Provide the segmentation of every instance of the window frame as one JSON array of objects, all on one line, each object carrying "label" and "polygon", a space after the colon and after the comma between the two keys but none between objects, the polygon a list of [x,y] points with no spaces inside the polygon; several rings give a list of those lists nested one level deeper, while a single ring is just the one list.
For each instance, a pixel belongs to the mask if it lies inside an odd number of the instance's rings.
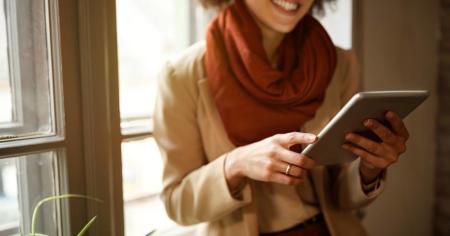
[{"label": "window frame", "polygon": [[0,130],[3,132],[15,132],[19,128],[23,126],[23,111],[22,106],[20,102],[21,94],[20,65],[19,59],[18,44],[18,33],[17,12],[16,1],[7,1],[3,0],[4,5],[5,17],[5,26],[7,45],[8,45],[7,50],[8,69],[9,75],[8,79],[10,84],[11,90],[11,103],[13,110],[11,114],[12,118],[11,122],[0,122]]},{"label": "window frame", "polygon": [[[31,154],[26,150],[31,150],[44,152],[45,148],[36,148],[36,149],[25,147],[34,144],[40,144],[61,141],[63,134],[62,127],[64,123],[61,114],[63,110],[61,87],[61,83],[59,73],[59,66],[55,67],[51,66],[53,61],[59,62],[59,45],[56,41],[52,43],[51,41],[57,34],[57,30],[58,22],[53,22],[59,18],[56,16],[57,2],[44,0],[43,12],[44,29],[45,35],[40,37],[46,37],[44,42],[47,54],[47,66],[48,74],[43,76],[48,76],[50,91],[50,111],[46,118],[49,116],[53,120],[52,124],[54,133],[43,135],[35,135],[40,139],[34,139],[28,134],[20,135],[20,138],[6,138],[0,144],[0,159],[14,157],[19,157],[16,162],[16,168],[18,172],[23,174],[18,176],[19,205],[21,210],[21,216],[19,221],[19,225],[13,224],[0,230],[0,234],[6,234],[12,232],[19,232],[19,228],[25,229],[29,229],[31,216],[30,208],[31,200],[28,193],[39,192],[39,189],[34,186],[28,185],[28,181],[36,178],[28,171],[27,162],[30,158],[20,157]],[[27,4],[31,5],[27,7],[17,5],[17,1],[4,1],[6,20],[5,18],[8,49],[8,54],[9,78],[11,86],[11,95],[13,102],[12,106],[15,110],[12,122],[3,122],[0,127],[0,132],[20,132],[29,129],[31,123],[26,121],[33,117],[34,121],[39,119],[37,113],[33,108],[25,113],[21,101],[23,100],[28,103],[35,103],[31,106],[36,108],[35,91],[29,88],[25,93],[22,84],[22,73],[21,60],[26,61],[21,55],[19,46],[22,42],[18,39],[25,41],[29,38],[33,38],[32,43],[34,47],[34,34],[27,31],[19,33],[20,30],[18,20],[19,11],[30,10],[32,15],[41,13],[35,13],[33,6],[36,2],[31,2],[19,1],[18,4]],[[59,216],[59,235],[67,235],[68,229],[62,221],[63,218],[67,219],[67,212],[62,214],[62,203],[56,202],[56,212]],[[62,171],[60,174],[65,175],[63,172],[63,165],[59,165],[60,162],[64,162],[63,158],[56,157],[54,161],[60,166],[55,171]],[[66,191],[66,186],[58,185],[56,191]],[[54,92],[61,95],[59,101],[55,101]],[[35,87],[36,80],[32,79],[30,88]],[[31,16],[27,16],[28,24],[32,24]],[[60,179],[56,178],[55,182],[60,183]],[[51,13],[54,20],[50,21]],[[44,227],[49,227],[50,225],[43,224]],[[28,94],[22,99],[24,94]],[[37,77],[33,74],[32,78]]]},{"label": "window frame", "polygon": [[[54,133],[43,136],[27,136],[17,139],[0,142],[0,159],[14,157],[43,152],[52,151],[58,154],[53,165],[60,177],[55,177],[57,192],[65,193],[69,191],[73,193],[85,194],[84,181],[84,169],[82,134],[78,132],[82,126],[80,112],[81,108],[80,99],[80,89],[76,87],[80,80],[76,72],[79,71],[78,65],[80,60],[78,48],[73,46],[78,42],[77,18],[72,17],[77,4],[75,0],[71,1],[63,0],[44,0],[45,16],[45,42],[48,46],[47,51],[49,84],[50,102],[50,115],[53,119]],[[54,203],[57,207],[56,211],[58,222],[58,235],[67,235],[74,234],[87,220],[87,210],[86,203],[74,201],[59,201]],[[27,179],[31,179],[33,175],[25,175],[18,183],[19,187],[26,190],[19,190],[22,194],[37,188],[27,188]],[[24,212],[20,220],[27,222],[31,219],[30,212]],[[10,227],[1,231],[0,233],[12,232],[17,231],[17,227]],[[25,205],[30,202],[25,198],[21,198],[20,204]],[[19,169],[25,170],[24,164],[22,160],[18,164]],[[64,99],[64,95],[69,95],[69,99]],[[76,38],[67,37],[67,35],[76,36]],[[66,70],[62,72],[62,64]],[[30,225],[20,225],[25,228]],[[71,108],[64,111],[66,106]],[[65,131],[66,123],[69,128]],[[65,25],[70,27],[64,27],[60,22]],[[23,92],[19,87],[18,91]],[[66,168],[71,165],[70,169]]]},{"label": "window frame", "polygon": [[[32,25],[34,16],[42,12],[35,13],[33,4],[39,4],[34,1],[9,1],[5,1],[6,28],[8,51],[9,77],[13,112],[12,116],[13,121],[0,123],[0,148],[11,147],[18,147],[28,145],[47,143],[61,141],[64,136],[64,120],[63,116],[64,112],[62,89],[62,82],[60,77],[59,42],[59,38],[56,34],[58,23],[56,22],[57,16],[51,14],[58,8],[54,6],[57,1],[47,0],[43,1],[44,28],[45,36],[40,35],[39,33],[31,33],[27,30],[21,30],[20,25],[25,21],[24,25]],[[35,48],[36,39],[40,36],[46,39],[41,42],[45,44],[46,71],[43,73],[36,72],[35,67],[30,65],[35,64],[26,59],[24,51],[28,44]],[[34,88],[43,84],[38,82],[36,77],[48,77],[48,82],[44,86],[49,86],[48,105],[45,104],[47,110],[42,112],[35,109],[42,102],[46,103],[43,98],[36,99],[39,93]],[[39,120],[47,120],[51,120],[50,125],[50,132],[31,131],[38,126]],[[37,53],[32,49],[32,58],[36,58]],[[24,13],[27,9],[31,12],[31,17]],[[23,103],[28,104],[29,109],[23,109]],[[27,17],[18,17],[22,14]],[[32,43],[28,42],[31,37]],[[8,135],[1,135],[1,133],[5,133]]]},{"label": "window frame", "polygon": [[120,155],[121,151],[120,140],[121,136],[120,127],[118,73],[115,0],[98,1],[84,0],[78,1],[79,50],[81,86],[81,98],[83,126],[84,166],[86,182],[85,186],[86,194],[102,200],[104,204],[87,203],[87,214],[104,216],[99,218],[89,231],[93,235],[123,235],[124,228],[122,186],[114,183],[121,183],[122,177]]}]

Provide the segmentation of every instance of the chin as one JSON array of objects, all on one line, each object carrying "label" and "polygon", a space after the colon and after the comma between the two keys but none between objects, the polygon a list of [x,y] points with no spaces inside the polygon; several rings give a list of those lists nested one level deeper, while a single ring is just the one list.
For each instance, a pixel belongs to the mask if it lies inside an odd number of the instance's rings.
[{"label": "chin", "polygon": [[276,24],[269,25],[270,28],[275,31],[281,33],[288,33],[292,31],[294,29],[298,22],[297,22],[294,24],[288,25],[284,24],[280,24],[274,25]]}]

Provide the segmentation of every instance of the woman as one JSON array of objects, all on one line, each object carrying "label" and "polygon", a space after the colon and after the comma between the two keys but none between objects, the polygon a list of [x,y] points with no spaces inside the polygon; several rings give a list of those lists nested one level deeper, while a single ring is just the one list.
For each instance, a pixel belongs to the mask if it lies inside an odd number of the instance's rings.
[{"label": "woman", "polygon": [[236,0],[232,2],[225,0],[204,0],[206,4],[216,6],[229,5],[221,9],[218,15],[209,25],[205,43],[196,44],[168,63],[162,74],[154,119],[155,134],[164,162],[162,198],[169,216],[179,224],[188,225],[206,222],[198,227],[198,235],[366,235],[354,211],[374,200],[382,190],[385,170],[405,151],[408,132],[400,118],[392,112],[385,114],[393,129],[389,129],[374,120],[369,119],[363,123],[381,138],[382,142],[375,142],[355,134],[347,134],[348,143],[342,147],[360,157],[351,163],[337,166],[314,166],[314,161],[298,152],[302,145],[317,141],[316,134],[357,90],[359,80],[354,57],[349,52],[336,48],[322,26],[309,13],[312,7],[322,7],[322,1],[304,0]]}]

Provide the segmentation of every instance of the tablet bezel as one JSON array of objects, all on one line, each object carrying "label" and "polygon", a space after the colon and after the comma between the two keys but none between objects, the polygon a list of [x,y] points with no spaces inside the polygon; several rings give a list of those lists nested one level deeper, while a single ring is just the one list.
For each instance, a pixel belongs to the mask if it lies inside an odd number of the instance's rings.
[{"label": "tablet bezel", "polygon": [[304,154],[315,160],[317,165],[327,165],[340,164],[354,160],[357,156],[345,150],[341,147],[345,142],[344,135],[349,132],[356,132],[376,140],[376,136],[363,126],[362,122],[368,118],[373,118],[387,125],[389,124],[384,118],[385,112],[391,110],[397,113],[403,119],[422,103],[429,96],[429,92],[425,90],[410,90],[408,91],[376,91],[360,92],[354,95],[318,134],[319,139],[316,143],[307,145],[301,153]]}]

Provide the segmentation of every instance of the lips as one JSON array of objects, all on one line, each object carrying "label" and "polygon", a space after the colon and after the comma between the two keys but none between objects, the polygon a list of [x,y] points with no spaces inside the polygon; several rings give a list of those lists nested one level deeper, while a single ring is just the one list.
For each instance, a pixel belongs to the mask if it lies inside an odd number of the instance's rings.
[{"label": "lips", "polygon": [[292,13],[299,9],[300,5],[300,4],[295,2],[283,0],[272,0],[270,1],[280,9],[284,10],[284,11]]}]

